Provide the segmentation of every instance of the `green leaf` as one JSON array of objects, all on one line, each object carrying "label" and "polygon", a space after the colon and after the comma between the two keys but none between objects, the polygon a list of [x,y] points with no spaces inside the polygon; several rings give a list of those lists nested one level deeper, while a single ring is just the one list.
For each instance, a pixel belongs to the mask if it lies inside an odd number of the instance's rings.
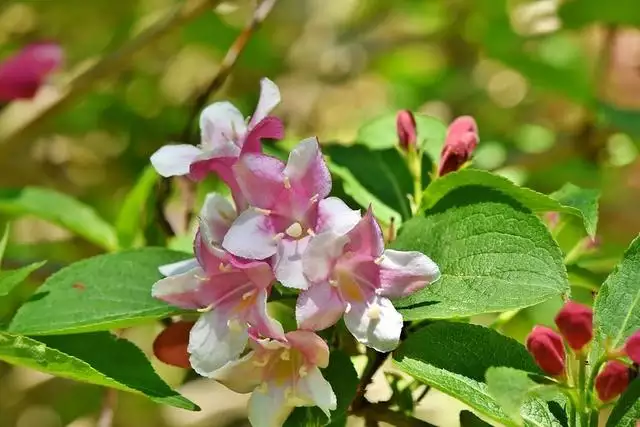
[{"label": "green leaf", "polygon": [[475,325],[462,323],[436,322],[410,335],[394,354],[394,360],[399,368],[421,381],[459,400],[492,419],[507,424],[512,423],[507,415],[489,394],[484,378],[486,370],[493,366],[506,366],[534,373],[541,373],[525,348],[515,340],[502,335],[494,330]]},{"label": "green leaf", "polygon": [[459,417],[461,427],[484,427],[486,426],[491,427],[491,425],[483,420],[477,416],[473,412],[466,410],[460,411],[460,419]]},{"label": "green leaf", "polygon": [[18,269],[3,271],[0,272],[0,298],[9,295],[14,288],[26,280],[31,273],[44,265],[47,261],[42,261],[31,264]]},{"label": "green leaf", "polygon": [[450,192],[464,186],[481,186],[494,189],[511,197],[530,210],[537,213],[542,213],[550,211],[558,211],[579,217],[583,221],[585,228],[590,235],[595,235],[597,222],[597,200],[600,193],[596,190],[581,189],[569,183],[556,193],[555,198],[515,184],[506,178],[485,171],[467,168],[453,173],[448,174],[441,178],[434,180],[425,191],[423,197],[422,209],[429,209]]},{"label": "green leaf", "polygon": [[2,238],[0,238],[0,268],[6,249],[10,233],[10,223],[7,223],[4,228],[3,235],[2,233]]},{"label": "green leaf", "polygon": [[145,209],[147,204],[147,200],[159,179],[159,176],[153,167],[147,166],[139,178],[137,182],[127,195],[120,210],[115,226],[118,239],[121,248],[129,248],[133,246],[137,237],[142,233],[143,227],[142,221],[145,216],[141,214]]},{"label": "green leaf", "polygon": [[14,216],[33,215],[61,226],[97,245],[107,250],[113,250],[117,248],[117,239],[114,229],[90,207],[73,198],[50,189],[34,187],[28,187],[20,189],[0,189],[0,212]]},{"label": "green leaf", "polygon": [[632,26],[640,27],[640,13],[638,13],[638,5],[634,1],[626,0],[619,0],[613,1],[605,7],[598,0],[571,0],[573,1],[563,2],[559,10],[559,15],[564,25],[568,28],[578,28],[595,23]]},{"label": "green leaf", "polygon": [[595,335],[601,341],[608,338],[608,345],[612,348],[618,348],[623,345],[627,337],[640,328],[640,237],[636,237],[625,253],[622,260],[604,282],[597,295],[594,305],[594,312]]},{"label": "green leaf", "polygon": [[37,340],[0,331],[0,360],[13,364],[30,368],[57,376],[144,395],[157,402],[189,410],[199,410],[198,406],[181,396],[167,385],[155,372],[142,351],[129,341],[117,338],[106,332],[65,336],[47,337]]},{"label": "green leaf", "polygon": [[181,311],[151,297],[151,286],[162,277],[158,271],[158,266],[186,259],[188,254],[172,251],[162,248],[146,248],[113,254],[102,255],[86,259],[64,268],[49,277],[34,296],[19,309],[9,327],[9,331],[27,335],[47,335],[85,332],[127,327],[148,320],[168,317]]},{"label": "green leaf", "polygon": [[607,421],[606,427],[635,427],[636,420],[640,419],[640,378],[636,378],[621,396],[613,409]]},{"label": "green leaf", "polygon": [[337,405],[336,410],[331,411],[331,420],[329,421],[320,409],[316,407],[299,407],[294,410],[285,423],[283,427],[314,426],[336,426],[343,425],[346,420],[348,410],[351,402],[355,396],[359,380],[353,364],[348,356],[344,353],[337,350],[331,352],[328,368],[322,369],[323,376],[331,385],[337,399]]},{"label": "green leaf", "polygon": [[485,187],[467,186],[450,192],[422,217],[415,218],[406,223],[392,245],[394,249],[419,251],[433,259],[440,268],[441,279],[413,295],[395,302],[396,306],[407,320],[456,318],[485,313],[505,311],[531,306],[569,292],[569,286],[561,252],[541,221],[528,210],[509,197]]}]

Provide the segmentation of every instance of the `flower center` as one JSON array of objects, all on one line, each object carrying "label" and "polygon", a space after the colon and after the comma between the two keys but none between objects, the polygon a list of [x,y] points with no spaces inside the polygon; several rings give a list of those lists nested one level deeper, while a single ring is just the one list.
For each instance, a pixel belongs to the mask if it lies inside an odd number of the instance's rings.
[{"label": "flower center", "polygon": [[303,356],[299,350],[288,348],[285,348],[271,352],[265,371],[264,381],[274,382],[279,385],[287,383],[295,384],[298,379],[307,375],[307,369],[305,365]]}]

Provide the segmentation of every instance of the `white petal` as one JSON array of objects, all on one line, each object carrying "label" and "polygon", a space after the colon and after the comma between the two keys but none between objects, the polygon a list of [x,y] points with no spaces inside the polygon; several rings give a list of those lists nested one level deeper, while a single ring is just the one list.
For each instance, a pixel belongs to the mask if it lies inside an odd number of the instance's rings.
[{"label": "white petal", "polygon": [[279,88],[274,82],[267,78],[262,78],[260,82],[261,88],[260,97],[254,113],[250,120],[249,127],[251,128],[263,119],[280,103],[281,99]]},{"label": "white petal", "polygon": [[230,389],[238,393],[248,393],[254,390],[262,381],[262,368],[256,364],[254,359],[255,353],[251,352],[238,360],[229,362],[219,369],[214,372],[211,377],[226,386]]},{"label": "white petal", "polygon": [[312,238],[303,255],[303,271],[308,280],[312,282],[318,282],[327,280],[332,272],[335,260],[340,256],[345,245],[348,241],[348,237],[339,235],[330,231],[319,234]]},{"label": "white petal", "polygon": [[403,318],[396,310],[389,299],[382,297],[375,297],[373,300],[362,304],[352,304],[350,311],[346,313],[344,318],[346,326],[356,339],[363,344],[380,352],[389,352],[393,350],[398,346],[403,322]]},{"label": "white petal", "polygon": [[303,264],[302,257],[311,238],[309,235],[299,240],[280,240],[275,257],[274,273],[277,280],[281,282],[283,286],[298,289],[305,289],[309,286],[303,272]]},{"label": "white petal", "polygon": [[275,385],[272,383],[266,383],[266,390],[257,389],[252,394],[248,406],[248,417],[252,427],[281,427],[295,406],[289,404],[285,398],[285,389],[290,385]]},{"label": "white petal", "polygon": [[330,411],[335,410],[337,406],[337,400],[330,384],[322,375],[321,371],[316,367],[309,369],[307,375],[299,381],[298,385],[300,394],[303,393],[313,404],[309,406],[317,406],[324,412],[326,416],[330,418]]},{"label": "white petal", "polygon": [[224,238],[222,245],[224,249],[237,256],[249,259],[259,260],[267,258],[271,256],[276,252],[277,244],[275,237],[275,233],[270,229],[269,220],[267,216],[252,209],[247,209],[236,219]]},{"label": "white petal", "polygon": [[210,150],[218,148],[225,145],[230,141],[235,142],[246,133],[246,125],[241,112],[232,104],[226,101],[222,102],[216,102],[210,105],[203,110],[200,117],[200,124],[202,143],[206,150]]},{"label": "white petal", "polygon": [[205,224],[207,237],[214,245],[220,245],[225,235],[237,216],[236,212],[232,204],[224,197],[217,193],[208,193],[206,197],[200,213],[202,219]]},{"label": "white petal", "polygon": [[323,282],[314,284],[307,290],[301,292],[297,300],[295,314],[298,327],[305,330],[323,330],[337,323],[344,313],[345,309],[345,304],[339,295],[339,291],[328,283]]},{"label": "white petal", "polygon": [[318,207],[318,226],[315,232],[320,233],[326,231],[331,231],[338,234],[345,234],[353,228],[358,223],[361,218],[360,210],[351,210],[341,199],[335,197],[329,197],[320,201]]},{"label": "white petal", "polygon": [[175,274],[160,280],[153,285],[151,293],[153,297],[164,301],[179,307],[189,309],[195,309],[202,308],[202,302],[198,301],[198,295],[197,291],[202,283],[199,277],[204,277],[205,273],[200,266],[182,273]]},{"label": "white petal", "polygon": [[383,252],[382,260],[380,263],[381,295],[391,298],[400,298],[411,294],[425,287],[426,285],[435,281],[440,277],[440,272],[438,266],[427,256],[419,252],[411,251],[399,251],[388,249]]},{"label": "white petal", "polygon": [[167,145],[160,148],[152,155],[150,159],[153,166],[160,175],[164,177],[179,176],[188,174],[190,170],[190,166],[202,152],[199,148],[192,145],[183,144],[181,145]]},{"label": "white petal", "polygon": [[194,258],[160,266],[159,270],[162,275],[166,277],[181,274],[198,267],[199,266],[197,260]]},{"label": "white petal", "polygon": [[216,370],[233,360],[238,358],[245,348],[248,338],[248,332],[245,324],[239,323],[230,328],[228,322],[238,322],[222,310],[214,310],[203,314],[191,329],[188,350],[190,354],[190,362],[194,370],[199,374],[206,377],[212,377]]}]

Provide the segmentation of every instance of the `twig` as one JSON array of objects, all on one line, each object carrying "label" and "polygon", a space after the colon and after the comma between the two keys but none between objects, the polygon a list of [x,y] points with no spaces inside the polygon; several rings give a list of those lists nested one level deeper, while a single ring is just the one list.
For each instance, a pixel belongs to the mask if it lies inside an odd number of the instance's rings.
[{"label": "twig", "polygon": [[431,388],[431,386],[427,384],[425,384],[425,388],[417,398],[416,400],[416,404],[421,402],[426,396],[430,390]]},{"label": "twig", "polygon": [[376,372],[384,363],[390,353],[381,353],[376,351],[370,350],[368,362],[364,370],[357,389],[356,394],[352,402],[351,407],[352,412],[357,413],[363,409],[368,403],[365,397],[366,390]]},{"label": "twig", "polygon": [[197,97],[194,103],[184,130],[182,138],[182,142],[191,142],[191,135],[193,124],[197,116],[205,105],[208,99],[213,93],[221,88],[246,46],[252,35],[259,27],[269,14],[277,1],[278,0],[262,0],[256,7],[252,16],[247,23],[228,50],[216,74],[204,91]]},{"label": "twig", "polygon": [[[179,3],[161,19],[143,31],[136,37],[116,51],[103,57],[96,63],[74,79],[57,98],[53,100],[38,114],[17,128],[9,129],[8,133],[0,136],[0,140],[7,144],[26,139],[35,135],[42,125],[49,119],[65,108],[80,96],[87,92],[99,81],[108,76],[116,74],[124,69],[134,55],[150,44],[156,41],[165,35],[208,10],[212,10],[222,0],[192,0]],[[0,122],[9,120],[2,115]]]},{"label": "twig", "polygon": [[117,404],[118,397],[118,393],[116,389],[109,388],[105,390],[101,412],[95,427],[111,427],[113,423],[115,408]]},{"label": "twig", "polygon": [[374,420],[387,423],[396,427],[437,427],[427,422],[394,410],[389,409],[387,405],[383,403],[371,403],[364,408],[362,415],[367,419]]}]

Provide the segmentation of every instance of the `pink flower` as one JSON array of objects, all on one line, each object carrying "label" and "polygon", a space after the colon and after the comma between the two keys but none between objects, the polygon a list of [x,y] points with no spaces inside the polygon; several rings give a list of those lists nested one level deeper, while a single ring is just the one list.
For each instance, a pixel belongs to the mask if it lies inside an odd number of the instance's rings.
[{"label": "pink flower", "polygon": [[640,364],[640,331],[636,331],[632,336],[628,338],[625,344],[624,349],[627,356],[636,364]]},{"label": "pink flower", "polygon": [[249,421],[253,427],[280,427],[294,408],[300,406],[318,406],[329,417],[330,411],[336,409],[337,401],[331,386],[323,377],[319,369],[327,366],[329,362],[329,350],[327,344],[313,332],[298,330],[286,334],[284,340],[251,340],[253,350],[239,360],[231,362],[214,373],[212,377],[238,393],[252,393],[249,403]]},{"label": "pink flower", "polygon": [[186,175],[195,180],[202,180],[210,172],[216,173],[230,186],[236,204],[240,209],[245,207],[243,198],[231,169],[242,153],[261,153],[261,138],[281,139],[284,135],[282,121],[267,114],[280,102],[280,93],[278,88],[270,79],[264,78],[261,81],[261,93],[256,109],[247,125],[239,110],[229,102],[216,102],[207,107],[200,115],[201,143],[198,147],[187,144],[163,146],[151,156],[151,162],[158,173],[164,177]]},{"label": "pink flower", "polygon": [[188,349],[191,365],[195,371],[204,376],[211,376],[215,370],[240,356],[247,343],[249,325],[264,336],[279,338],[284,334],[281,325],[267,314],[266,304],[273,282],[271,267],[267,262],[245,260],[231,255],[215,245],[224,229],[224,222],[234,220],[223,213],[229,208],[219,196],[209,196],[202,213],[201,225],[194,242],[196,260],[162,267],[161,272],[172,274],[154,284],[152,291],[153,296],[176,306],[187,309],[197,309],[203,313],[190,331]]},{"label": "pink flower", "polygon": [[547,327],[536,325],[526,339],[526,348],[532,355],[536,363],[546,374],[555,376],[564,374],[566,356],[562,338],[559,334]]},{"label": "pink flower", "polygon": [[417,139],[417,133],[416,122],[413,113],[409,110],[400,110],[396,117],[396,125],[399,144],[403,151],[409,151],[409,147],[415,147]]},{"label": "pink flower", "polygon": [[628,367],[624,364],[616,360],[609,361],[595,379],[595,386],[599,399],[604,402],[612,400],[625,391],[630,381]]},{"label": "pink flower", "polygon": [[318,330],[324,329],[336,323],[343,314],[347,327],[358,341],[381,352],[391,351],[398,345],[403,321],[402,317],[395,309],[390,300],[411,294],[439,278],[440,273],[436,264],[422,253],[385,250],[381,231],[370,210],[347,234],[341,235],[331,231],[319,234],[311,240],[303,256],[303,271],[311,286],[300,294],[296,308],[296,317],[300,328]]},{"label": "pink flower", "polygon": [[555,322],[562,335],[566,340],[570,348],[574,350],[579,351],[590,342],[593,336],[593,312],[591,308],[569,300],[562,308],[555,317]]},{"label": "pink flower", "polygon": [[0,65],[0,101],[11,101],[15,99],[29,99],[34,97],[36,93],[47,77],[51,73],[59,67],[63,60],[63,52],[61,47],[54,43],[47,42],[45,43],[37,43],[29,45],[13,56],[6,59]]},{"label": "pink flower", "polygon": [[479,140],[478,133],[478,129],[475,120],[470,116],[461,116],[454,120],[448,128],[444,146],[441,155],[439,170],[438,175],[442,176],[450,172],[457,171],[465,163],[469,160]]},{"label": "pink flower", "polygon": [[324,161],[316,137],[304,140],[291,152],[286,165],[279,160],[265,155],[247,154],[234,166],[234,171],[241,190],[252,207],[240,214],[225,237],[222,246],[232,254],[249,259],[264,259],[274,256],[274,271],[277,280],[288,287],[305,289],[307,284],[302,272],[302,256],[313,235],[330,229],[343,234],[355,225],[359,219],[359,212],[351,210],[344,202],[335,197],[325,198],[331,190],[331,177]]}]

